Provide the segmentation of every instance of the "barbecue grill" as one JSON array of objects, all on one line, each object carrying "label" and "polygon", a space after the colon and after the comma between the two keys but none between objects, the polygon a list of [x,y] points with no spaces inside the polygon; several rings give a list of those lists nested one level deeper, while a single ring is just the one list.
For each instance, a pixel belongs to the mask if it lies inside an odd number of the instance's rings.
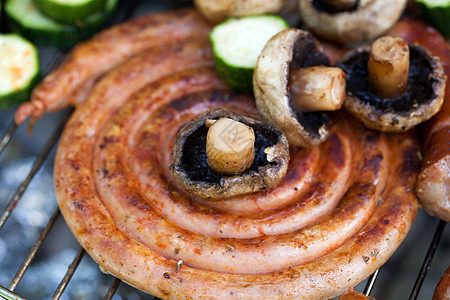
[{"label": "barbecue grill", "polygon": [[[69,108],[59,113],[48,114],[36,123],[31,136],[27,134],[27,124],[17,127],[13,122],[14,109],[0,112],[0,288],[0,299],[153,299],[153,297],[138,291],[110,275],[104,274],[77,243],[59,213],[53,188],[52,170],[55,151],[62,130],[73,110]],[[440,278],[450,263],[450,233],[445,230],[446,223],[420,210],[408,236],[393,256],[385,265],[357,287],[356,290],[379,299],[430,299]],[[111,22],[116,23],[150,12],[171,9],[190,4],[180,1],[127,1],[123,0]],[[55,49],[40,49],[41,66],[45,75],[61,62],[65,54]],[[2,33],[8,30],[2,23]]]}]

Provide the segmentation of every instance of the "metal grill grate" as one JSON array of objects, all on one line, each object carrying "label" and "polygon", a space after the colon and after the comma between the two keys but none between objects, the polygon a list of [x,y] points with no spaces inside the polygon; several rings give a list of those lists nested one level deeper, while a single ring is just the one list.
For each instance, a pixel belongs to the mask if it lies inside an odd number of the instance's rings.
[{"label": "metal grill grate", "polygon": [[[66,122],[72,113],[72,109],[67,109],[62,115],[55,129],[47,139],[35,158],[27,175],[9,199],[0,199],[0,238],[2,235],[1,231],[19,203],[30,184],[34,180],[42,166],[50,157]],[[28,269],[46,241],[52,230],[57,227],[60,214],[59,209],[56,208],[39,234],[34,244],[31,248],[14,276],[7,287],[0,285],[0,298],[9,299],[26,299],[19,295],[15,291]],[[433,218],[428,217],[424,226],[429,227],[430,222],[438,222],[434,235],[429,243],[428,251],[419,270],[415,269],[413,273],[418,275],[411,291],[410,299],[419,299],[419,293],[427,275],[441,239],[444,233],[446,223]],[[85,255],[85,251],[80,246],[74,260],[67,266],[67,270],[50,299],[59,299],[63,296],[66,289]],[[119,11],[113,21],[119,22],[141,13],[138,9],[140,1],[120,1]],[[8,125],[0,127],[3,132],[0,143],[0,155],[7,151],[8,147],[13,147],[9,144],[16,138],[18,129],[11,119]],[[362,284],[363,294],[370,295],[375,288],[383,289],[383,286],[376,287],[376,280],[383,271],[378,270]],[[106,292],[103,299],[111,299],[117,294],[121,281],[117,279],[113,279]],[[45,67],[44,74],[52,70],[64,57],[63,53],[57,52]],[[421,244],[426,243],[426,233],[421,240],[413,241],[412,244],[416,243]],[[421,260],[421,251],[417,251],[414,255],[417,261]],[[444,258],[446,264],[450,263],[448,253]],[[432,282],[430,286],[435,287],[437,282]],[[176,7],[177,3],[171,3],[172,7]],[[425,229],[429,236],[430,228]],[[426,295],[427,300],[432,295]],[[413,248],[406,251],[414,251]]]}]

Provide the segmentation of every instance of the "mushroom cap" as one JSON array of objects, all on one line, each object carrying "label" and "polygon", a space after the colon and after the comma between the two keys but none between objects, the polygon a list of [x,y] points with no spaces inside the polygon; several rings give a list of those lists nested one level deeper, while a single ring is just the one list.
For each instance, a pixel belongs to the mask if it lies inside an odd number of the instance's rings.
[{"label": "mushroom cap", "polygon": [[[289,160],[289,145],[286,137],[282,132],[249,117],[242,116],[225,109],[214,109],[203,113],[183,127],[177,137],[173,149],[174,162],[173,169],[174,176],[179,185],[191,194],[209,201],[217,201],[236,196],[269,189],[275,187],[283,178],[287,171]],[[194,140],[201,142],[201,137],[196,135],[205,133],[205,141],[207,129],[205,125],[205,119],[218,119],[222,117],[231,118],[253,128],[256,137],[255,146],[255,160],[252,166],[247,171],[234,175],[220,175],[215,173],[208,167],[205,156],[199,154],[203,151],[197,148],[188,153],[189,143]],[[203,168],[199,175],[188,169],[189,164],[184,160],[190,160],[196,168]],[[203,143],[197,147],[206,147]]]},{"label": "mushroom cap", "polygon": [[194,0],[194,4],[196,8],[205,18],[214,23],[220,22],[229,17],[238,17],[252,15],[277,13],[283,6],[284,0],[248,0],[244,1],[240,0]]},{"label": "mushroom cap", "polygon": [[405,131],[429,119],[440,110],[444,100],[446,80],[446,76],[438,57],[433,57],[427,49],[417,45],[410,44],[410,66],[408,87],[405,93],[398,97],[390,99],[380,98],[370,91],[367,73],[367,62],[370,50],[370,46],[361,47],[345,55],[342,60],[336,64],[347,73],[347,95],[344,101],[344,108],[365,124],[367,128],[388,132],[398,132]]},{"label": "mushroom cap", "polygon": [[290,68],[296,68],[320,65],[328,65],[329,61],[319,45],[308,32],[298,29],[290,28],[280,32],[269,40],[258,58],[253,75],[254,94],[258,111],[266,123],[283,131],[286,135],[290,144],[301,147],[307,147],[320,144],[329,136],[328,119],[325,113],[318,112],[302,113],[294,111],[290,103],[290,95],[288,89],[288,81]]},{"label": "mushroom cap", "polygon": [[356,9],[335,13],[330,13],[323,9],[317,7],[314,0],[299,0],[299,4],[300,16],[305,25],[315,34],[323,38],[342,44],[352,44],[373,39],[379,36],[385,32],[398,20],[406,6],[407,0],[359,0]]}]

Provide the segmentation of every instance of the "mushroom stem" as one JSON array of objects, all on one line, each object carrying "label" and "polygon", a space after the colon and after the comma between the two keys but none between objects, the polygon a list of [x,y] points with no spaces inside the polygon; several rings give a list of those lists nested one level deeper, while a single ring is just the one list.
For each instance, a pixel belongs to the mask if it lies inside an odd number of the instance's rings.
[{"label": "mushroom stem", "polygon": [[346,11],[349,10],[353,9],[357,5],[359,0],[322,0],[322,1],[329,11],[338,12]]},{"label": "mushroom stem", "polygon": [[255,152],[254,150],[255,136],[254,132],[252,128],[242,123],[226,117],[219,119],[210,126],[207,133],[206,148],[207,162],[210,168],[216,172],[222,174],[230,175],[243,172],[250,168],[253,163]]},{"label": "mushroom stem", "polygon": [[289,90],[291,97],[291,104],[294,108],[304,112],[317,111],[332,111],[337,110],[342,106],[345,96],[345,91],[346,85],[345,74],[341,68],[320,66],[316,66],[312,67],[308,67],[295,69],[291,69],[289,77]]},{"label": "mushroom stem", "polygon": [[372,44],[369,57],[368,66],[368,75],[371,88],[376,95],[386,98],[394,98],[403,94],[406,90],[408,85],[409,63],[409,48],[407,43],[402,38],[398,37],[385,36],[379,38]]}]

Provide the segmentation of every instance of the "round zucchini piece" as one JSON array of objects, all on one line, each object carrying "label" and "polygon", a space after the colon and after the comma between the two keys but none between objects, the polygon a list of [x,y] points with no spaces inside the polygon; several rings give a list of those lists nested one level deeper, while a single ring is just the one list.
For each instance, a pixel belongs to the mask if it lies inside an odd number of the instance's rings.
[{"label": "round zucchini piece", "polygon": [[237,91],[251,94],[253,92],[252,83],[252,77],[254,68],[258,57],[268,40],[279,32],[289,27],[287,23],[283,18],[273,15],[260,15],[237,18],[232,18],[228,19],[214,27],[210,35],[216,67],[217,71],[222,79],[230,85],[230,87]]},{"label": "round zucchini piece", "polygon": [[102,11],[105,7],[107,0],[34,0],[34,2],[43,14],[61,24],[74,25],[79,21],[95,13]]},{"label": "round zucchini piece", "polygon": [[42,13],[32,0],[7,0],[5,8],[10,27],[13,31],[22,35],[34,43],[38,46],[49,47],[55,47],[64,50],[68,50],[76,44],[81,41],[91,37],[105,26],[107,21],[113,14],[118,4],[118,0],[107,0],[104,10],[93,14],[83,19],[78,21],[76,25],[64,25],[56,22]]},{"label": "round zucchini piece", "polygon": [[7,109],[19,104],[29,99],[30,92],[40,79],[38,51],[34,45],[19,35],[13,34],[0,34],[0,109]]},{"label": "round zucchini piece", "polygon": [[416,4],[421,12],[423,19],[428,22],[436,28],[440,33],[448,39],[450,36],[450,0],[416,0]]}]

